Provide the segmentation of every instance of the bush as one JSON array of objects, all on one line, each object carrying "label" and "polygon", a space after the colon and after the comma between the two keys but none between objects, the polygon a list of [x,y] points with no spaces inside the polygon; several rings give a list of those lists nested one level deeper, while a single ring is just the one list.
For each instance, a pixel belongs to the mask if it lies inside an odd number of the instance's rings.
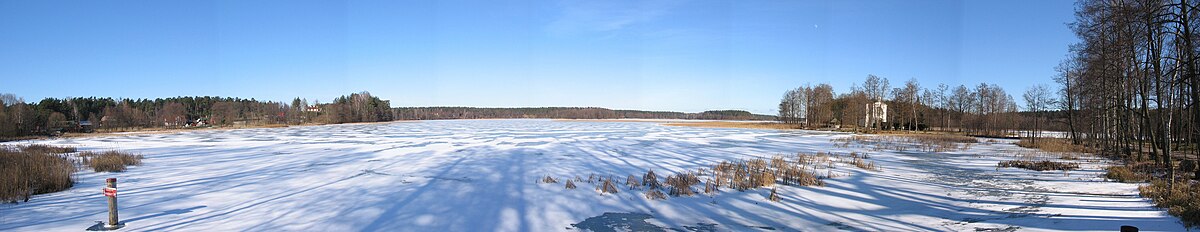
[{"label": "bush", "polygon": [[960,135],[940,134],[901,134],[897,135],[881,135],[877,136],[857,135],[848,137],[831,139],[835,147],[847,148],[854,144],[860,147],[866,147],[876,151],[889,150],[901,151],[916,150],[928,152],[941,152],[965,150],[969,148],[971,144],[979,142],[973,137]]},{"label": "bush", "polygon": [[701,181],[692,173],[679,173],[672,176],[668,176],[666,180],[666,184],[670,186],[669,193],[672,196],[678,197],[679,196],[691,196],[695,194],[690,186],[697,184]]},{"label": "bush", "polygon": [[37,144],[31,144],[26,146],[22,146],[21,149],[22,151],[27,152],[41,154],[60,154],[76,152],[78,150],[73,147],[60,147],[47,145]]},{"label": "bush", "polygon": [[1158,207],[1167,209],[1168,213],[1179,218],[1188,227],[1200,226],[1200,188],[1197,184],[1186,181],[1181,181],[1174,183],[1174,189],[1169,181],[1161,180],[1155,180],[1149,185],[1139,187],[1139,191],[1141,196],[1152,199]]},{"label": "bush", "polygon": [[0,147],[0,202],[15,202],[19,200],[27,201],[35,194],[50,193],[68,189],[73,186],[73,174],[76,170],[73,162],[67,158],[49,151],[61,151],[67,149],[44,146],[27,146],[25,147]]},{"label": "bush", "polygon": [[82,152],[79,156],[84,158],[86,164],[97,172],[121,172],[125,170],[127,165],[140,165],[143,156],[130,154],[117,151],[106,151],[104,152]]},{"label": "bush", "polygon": [[643,179],[642,184],[646,186],[650,189],[656,189],[660,187],[661,187],[661,183],[659,182],[656,174],[653,170],[649,170],[643,177]]},{"label": "bush", "polygon": [[645,193],[645,197],[648,199],[653,200],[661,200],[666,198],[665,193],[664,195],[661,191],[655,190],[650,190]]},{"label": "bush", "polygon": [[619,192],[617,191],[616,185],[612,180],[611,178],[600,178],[602,183],[600,186],[597,186],[597,190],[601,192],[602,194],[606,193],[610,193],[614,194]]},{"label": "bush", "polygon": [[878,171],[878,168],[873,161],[868,162],[864,159],[867,157],[866,155],[860,156],[856,153],[851,153],[852,160],[849,163],[861,169],[872,171]]},{"label": "bush", "polygon": [[1078,164],[1065,162],[1047,161],[1036,161],[1018,160],[1013,161],[1002,161],[998,163],[998,167],[1015,167],[1025,169],[1038,171],[1059,170],[1067,171],[1071,170],[1078,169]]},{"label": "bush", "polygon": [[1040,138],[1036,139],[1036,144],[1034,141],[1027,138],[1023,138],[1015,144],[1021,147],[1038,149],[1049,152],[1061,152],[1084,153],[1091,153],[1091,150],[1084,146],[1072,144],[1070,140],[1058,138]]},{"label": "bush", "polygon": [[1131,183],[1144,182],[1149,179],[1149,175],[1134,172],[1133,170],[1127,167],[1123,166],[1111,166],[1107,168],[1106,178],[1119,181],[1120,182]]}]

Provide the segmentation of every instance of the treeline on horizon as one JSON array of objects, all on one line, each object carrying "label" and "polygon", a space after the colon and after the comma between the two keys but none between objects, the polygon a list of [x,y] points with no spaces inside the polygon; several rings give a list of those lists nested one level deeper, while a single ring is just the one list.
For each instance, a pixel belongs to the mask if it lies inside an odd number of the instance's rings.
[{"label": "treeline on horizon", "polygon": [[[972,86],[962,85],[952,87],[942,83],[932,88],[925,88],[915,77],[894,88],[887,78],[869,74],[863,83],[853,85],[847,93],[836,94],[830,84],[807,84],[785,92],[778,106],[780,121],[809,128],[821,128],[836,127],[846,129],[887,130],[905,130],[920,131],[931,130],[961,132],[970,135],[994,137],[1011,137],[1022,131],[1035,131],[1046,130],[1065,131],[1069,128],[1062,117],[1066,112],[1052,107],[1055,103],[1053,94],[1046,85],[1034,85],[1026,90],[1020,102],[998,85],[985,83]],[[887,108],[873,107],[877,101]]]},{"label": "treeline on horizon", "polygon": [[338,97],[329,103],[311,102],[306,99],[296,98],[291,103],[227,97],[180,97],[149,99],[122,99],[91,97],[46,98],[36,102],[26,102],[19,97],[11,94],[0,94],[0,137],[4,140],[35,136],[55,135],[65,132],[124,131],[150,128],[189,128],[219,126],[252,126],[275,125],[326,124],[404,120],[514,118],[607,119],[632,118],[668,119],[761,120],[774,120],[774,116],[752,114],[746,111],[736,110],[707,111],[699,113],[690,113],[658,111],[618,110],[590,107],[493,108],[457,107],[408,107],[392,108],[388,100],[382,100],[366,91]]},{"label": "treeline on horizon", "polygon": [[464,119],[520,118],[588,119],[692,119],[715,120],[775,120],[775,116],[765,115],[758,115],[742,110],[717,110],[694,113],[663,111],[616,110],[594,107],[539,107],[505,108],[451,107],[400,107],[395,109],[397,119],[408,120]]},{"label": "treeline on horizon", "polygon": [[234,125],[247,126],[317,124],[388,121],[395,119],[389,101],[379,99],[365,92],[336,97],[331,103],[309,103],[303,99],[297,98],[291,103],[227,97],[180,97],[149,99],[122,99],[91,97],[46,98],[36,102],[27,103],[19,97],[11,94],[0,94],[0,139],[18,139],[23,137],[53,135],[65,132],[121,131],[149,128],[187,128]]}]

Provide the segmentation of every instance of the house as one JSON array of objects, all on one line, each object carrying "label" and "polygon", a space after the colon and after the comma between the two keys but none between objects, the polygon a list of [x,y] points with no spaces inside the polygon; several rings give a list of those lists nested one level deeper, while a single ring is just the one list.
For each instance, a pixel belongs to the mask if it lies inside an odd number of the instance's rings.
[{"label": "house", "polygon": [[307,112],[319,112],[321,111],[319,107],[314,105],[315,106],[311,106],[305,107],[304,111]]},{"label": "house", "polygon": [[875,124],[883,123],[887,123],[887,111],[888,105],[881,101],[877,101],[866,105],[866,116],[863,125],[869,127]]},{"label": "house", "polygon": [[88,120],[80,120],[77,125],[78,125],[78,130],[82,132],[92,132],[94,131],[94,127],[92,123]]}]

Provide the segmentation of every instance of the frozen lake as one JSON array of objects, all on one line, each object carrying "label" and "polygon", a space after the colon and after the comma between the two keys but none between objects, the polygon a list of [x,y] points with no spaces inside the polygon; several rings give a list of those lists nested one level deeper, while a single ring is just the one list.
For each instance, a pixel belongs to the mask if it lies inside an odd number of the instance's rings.
[{"label": "frozen lake", "polygon": [[[128,226],[123,231],[577,231],[603,219],[606,212],[644,218],[643,229],[741,231],[773,230],[794,231],[971,231],[1116,230],[1122,225],[1136,225],[1144,231],[1184,231],[1178,221],[1136,195],[1136,185],[1103,181],[1100,163],[1087,163],[1069,174],[994,167],[997,163],[1025,150],[1006,140],[988,140],[957,152],[875,151],[864,148],[835,148],[830,140],[851,135],[825,132],[671,127],[649,122],[600,122],[533,120],[451,120],[208,131],[47,140],[38,143],[79,147],[81,151],[116,149],[145,155],[144,164],[120,173],[78,172],[76,186],[68,191],[35,196],[29,203],[0,204],[0,231],[80,231],[106,218],[106,204],[100,192],[105,177],[119,178],[121,215]],[[579,189],[567,190],[561,184],[537,184],[541,176],[565,177],[599,175],[622,177],[652,169],[664,175],[733,160],[801,152],[867,153],[883,170],[876,172],[847,167],[835,168],[844,175],[826,180],[827,187],[778,186],[781,202],[766,201],[769,188],[740,192],[726,188],[720,194],[649,200],[639,190],[600,195],[591,184],[579,183]]]}]

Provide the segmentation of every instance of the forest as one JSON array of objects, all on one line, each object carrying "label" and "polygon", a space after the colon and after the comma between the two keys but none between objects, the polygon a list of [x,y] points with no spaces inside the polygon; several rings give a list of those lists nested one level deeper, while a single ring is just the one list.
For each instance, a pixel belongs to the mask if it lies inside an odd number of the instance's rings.
[{"label": "forest", "polygon": [[706,111],[698,113],[690,113],[663,111],[615,110],[593,107],[551,107],[529,108],[486,108],[464,107],[401,107],[395,109],[397,119],[408,120],[455,119],[484,119],[507,118],[545,118],[568,119],[685,119],[724,120],[775,120],[775,116],[753,114],[749,112],[740,110],[722,110]]},{"label": "forest", "polygon": [[0,139],[5,140],[18,139],[36,136],[56,135],[66,132],[123,131],[147,128],[193,128],[230,125],[243,126],[286,125],[389,121],[394,119],[389,102],[372,96],[367,91],[339,97],[330,103],[322,104],[318,102],[310,104],[304,99],[297,98],[290,104],[278,102],[226,97],[181,97],[149,99],[121,99],[90,97],[49,98],[27,104],[22,98],[11,94],[0,94]]},{"label": "forest", "polygon": [[[1050,108],[1054,103],[1053,96],[1046,86],[1038,85],[1032,86],[1023,95],[1023,101],[1016,100],[1002,88],[994,84],[981,83],[971,87],[960,85],[952,88],[944,83],[932,88],[925,88],[915,78],[904,82],[902,86],[892,88],[887,78],[869,74],[861,85],[855,84],[848,93],[836,94],[830,84],[805,85],[786,91],[779,104],[779,118],[780,122],[796,124],[809,128],[823,128],[834,127],[852,129],[925,131],[930,130],[967,133],[971,135],[995,137],[1012,137],[1022,130],[1059,130],[1065,126],[1048,122],[1061,112]],[[887,108],[869,106],[876,102],[883,103]],[[867,115],[880,115],[873,118]]]},{"label": "forest", "polygon": [[451,107],[404,107],[392,108],[390,101],[379,99],[366,91],[337,97],[330,103],[310,102],[306,99],[296,98],[290,103],[226,97],[180,97],[149,99],[121,99],[90,97],[50,98],[28,103],[21,98],[11,94],[0,94],[0,137],[0,141],[58,134],[69,132],[126,131],[153,128],[199,128],[215,126],[253,126],[327,124],[405,120],[515,118],[602,119],[636,118],[649,119],[769,120],[775,120],[774,116],[753,114],[739,110],[722,110],[693,113],[658,111],[618,110],[590,107],[495,108]]}]

